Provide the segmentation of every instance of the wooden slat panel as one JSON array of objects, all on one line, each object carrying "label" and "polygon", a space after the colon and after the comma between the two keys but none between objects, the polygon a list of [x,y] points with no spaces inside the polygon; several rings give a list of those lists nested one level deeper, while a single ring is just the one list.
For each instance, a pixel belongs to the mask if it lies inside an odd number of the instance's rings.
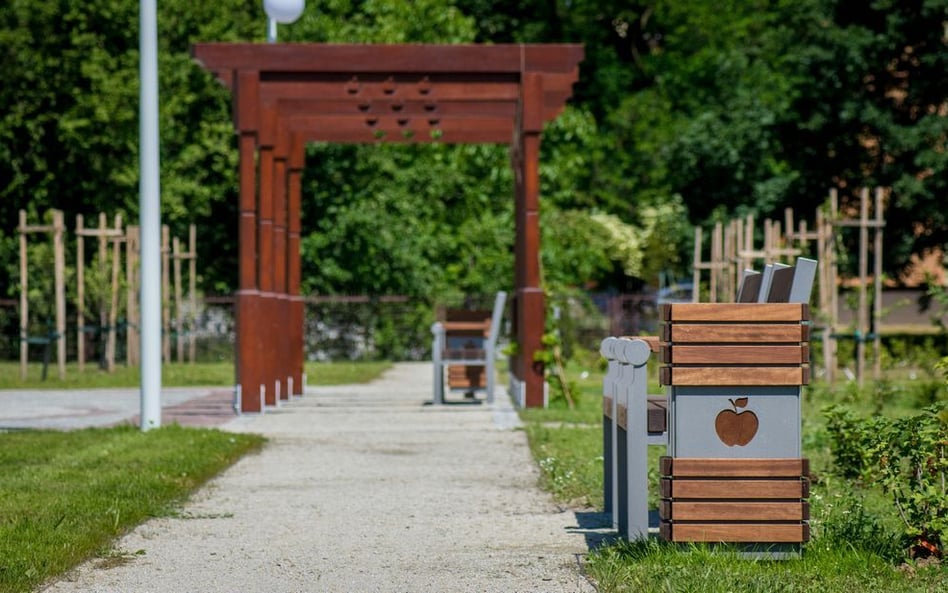
[{"label": "wooden slat panel", "polygon": [[627,339],[637,339],[645,341],[648,345],[651,352],[656,353],[660,352],[661,345],[662,339],[660,336],[619,336]]},{"label": "wooden slat panel", "polygon": [[674,322],[686,321],[725,322],[794,322],[808,319],[808,305],[799,303],[676,303],[663,306],[662,314],[663,319]]},{"label": "wooden slat panel", "polygon": [[795,476],[788,479],[733,479],[729,480],[713,479],[674,479],[662,478],[660,486],[660,490],[662,498],[689,499],[708,499],[731,498],[756,499],[798,499],[807,498],[809,494],[809,480]]},{"label": "wooden slat panel", "polygon": [[710,385],[731,386],[785,386],[806,385],[810,379],[805,367],[797,366],[793,367],[665,367],[670,372],[659,375],[663,385],[688,386],[706,386]]},{"label": "wooden slat panel", "polygon": [[441,322],[447,332],[461,332],[466,331],[487,333],[490,323],[474,321],[446,321]]},{"label": "wooden slat panel", "polygon": [[606,395],[603,399],[603,415],[611,419],[612,415],[612,398]]},{"label": "wooden slat panel", "polygon": [[737,343],[744,344],[767,343],[797,343],[809,341],[809,326],[798,324],[761,324],[722,324],[718,325],[688,324],[675,324],[664,326],[668,329],[662,334],[666,341],[674,344],[685,343]]},{"label": "wooden slat panel", "polygon": [[789,478],[809,475],[809,464],[807,458],[691,458],[663,456],[660,460],[661,476],[700,478],[730,477],[753,478]]},{"label": "wooden slat panel", "polygon": [[667,400],[663,397],[655,397],[653,398],[648,398],[647,407],[647,431],[651,433],[663,433],[667,431]]},{"label": "wooden slat panel", "polygon": [[741,345],[678,345],[662,347],[662,363],[681,364],[803,364],[809,362],[809,352],[808,345],[777,346],[773,345],[746,346]]},{"label": "wooden slat panel", "polygon": [[800,521],[809,519],[808,503],[802,501],[784,502],[757,502],[729,501],[699,502],[671,500],[662,500],[660,506],[660,518],[675,521],[698,521],[703,522],[726,521],[762,521],[766,522],[783,521]]},{"label": "wooden slat panel", "polygon": [[484,367],[467,366],[459,365],[450,365],[448,368],[448,381],[449,387],[456,389],[461,388],[481,388],[486,387],[486,372]]},{"label": "wooden slat panel", "polygon": [[714,524],[704,523],[666,523],[660,525],[660,532],[666,541],[681,542],[761,543],[802,543],[809,540],[809,527],[806,523],[801,524],[721,523]]},{"label": "wooden slat panel", "polygon": [[628,411],[625,405],[621,403],[617,403],[616,421],[618,426],[624,430],[627,430],[628,422]]}]

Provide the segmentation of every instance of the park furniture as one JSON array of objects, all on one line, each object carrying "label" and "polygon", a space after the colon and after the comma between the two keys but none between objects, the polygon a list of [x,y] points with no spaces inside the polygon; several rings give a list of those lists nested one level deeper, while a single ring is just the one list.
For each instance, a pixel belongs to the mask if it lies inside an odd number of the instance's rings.
[{"label": "park furniture", "polygon": [[608,362],[608,370],[604,383],[603,418],[604,495],[605,507],[620,535],[628,539],[645,538],[649,527],[647,449],[649,445],[667,445],[667,414],[665,396],[647,396],[647,371],[646,364],[651,353],[658,350],[658,338],[609,338],[603,340],[599,351]]},{"label": "park furniture", "polygon": [[[679,303],[662,305],[660,345],[657,338],[605,338],[599,351],[609,363],[603,386],[604,504],[621,536],[633,539],[648,535],[647,446],[665,443],[668,455],[662,458],[658,532],[664,540],[679,542],[740,543],[773,557],[795,552],[808,538],[808,463],[801,455],[800,388],[809,382],[809,300],[818,262],[800,258],[794,266],[770,266],[762,274],[748,269],[738,292],[739,303]],[[665,397],[647,397],[646,365],[651,352],[660,351],[660,382],[667,387]]]},{"label": "park furniture", "polygon": [[775,545],[799,544],[809,539],[807,495],[808,462],[801,457],[800,388],[809,382],[808,305],[801,303],[727,303],[668,304],[662,308],[663,321],[660,380],[669,390],[668,456],[661,461],[660,533],[664,540],[679,542],[725,542]]},{"label": "park furniture", "polygon": [[443,319],[432,324],[433,341],[432,352],[434,371],[434,404],[442,404],[445,400],[445,390],[462,390],[468,395],[481,390],[486,391],[486,401],[492,404],[494,395],[496,347],[507,296],[506,292],[501,291],[496,294],[493,310],[446,309]]}]

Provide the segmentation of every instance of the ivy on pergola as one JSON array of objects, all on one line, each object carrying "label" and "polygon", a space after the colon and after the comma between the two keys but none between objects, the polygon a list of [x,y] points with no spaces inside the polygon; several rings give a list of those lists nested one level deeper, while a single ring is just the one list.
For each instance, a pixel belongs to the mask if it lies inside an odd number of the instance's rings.
[{"label": "ivy on pergola", "polygon": [[[306,142],[369,143],[389,142],[490,143],[510,145],[515,181],[515,268],[514,327],[520,347],[514,373],[524,382],[526,406],[543,404],[543,368],[532,361],[544,331],[544,297],[540,282],[539,247],[539,146],[543,124],[557,116],[572,93],[583,51],[580,45],[361,45],[206,43],[193,46],[193,56],[232,90],[235,127],[240,138],[239,289],[237,295],[237,384],[242,387],[242,411],[259,411],[262,404],[274,405],[277,397],[288,398],[290,379],[293,391],[302,390],[303,346],[303,302],[300,293],[300,180]],[[264,385],[266,398],[256,396]]]}]

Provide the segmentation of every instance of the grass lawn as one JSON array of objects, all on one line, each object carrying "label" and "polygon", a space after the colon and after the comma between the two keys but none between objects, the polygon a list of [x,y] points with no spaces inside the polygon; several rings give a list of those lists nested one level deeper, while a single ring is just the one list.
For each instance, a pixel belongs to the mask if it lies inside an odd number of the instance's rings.
[{"label": "grass lawn", "polygon": [[[112,374],[99,369],[96,365],[87,363],[84,372],[80,373],[74,363],[67,364],[65,378],[60,381],[55,364],[49,367],[47,380],[41,380],[42,368],[41,363],[29,363],[26,380],[21,380],[19,362],[0,361],[0,389],[76,389],[137,387],[140,383],[140,373],[137,367],[131,368],[119,365]],[[233,362],[213,362],[208,363],[171,363],[162,365],[162,385],[168,387],[199,386],[232,386],[236,380]],[[392,365],[389,361],[328,363],[306,362],[305,369],[308,385],[328,385],[367,382],[377,377]]]},{"label": "grass lawn", "polygon": [[[101,556],[104,562],[121,562],[110,549],[111,541],[149,518],[173,514],[190,493],[245,454],[261,447],[263,437],[173,425],[143,433],[129,426],[68,432],[42,431],[0,431],[0,593],[28,592],[90,557]],[[63,381],[53,376],[41,382],[39,365],[31,365],[29,380],[20,381],[18,363],[0,362],[0,389],[136,387],[139,383],[138,370],[121,367],[111,374],[100,371],[90,364],[82,375],[72,365]],[[163,365],[163,384],[167,386],[223,386],[233,384],[233,365],[224,363]],[[392,365],[386,362],[362,363],[306,363],[309,384],[328,385],[371,381]]]},{"label": "grass lawn", "polygon": [[27,592],[94,555],[110,558],[110,541],[147,519],[172,513],[188,494],[243,455],[262,446],[263,437],[210,430],[169,426],[144,433],[130,427],[85,430],[72,432],[26,431],[0,433],[0,466],[3,476],[0,482],[0,592]]},{"label": "grass lawn", "polygon": [[[641,543],[613,542],[590,552],[586,570],[604,593],[653,591],[736,592],[868,591],[925,592],[948,591],[948,569],[945,564],[916,563],[906,558],[898,514],[891,501],[875,487],[851,482],[834,475],[828,434],[820,411],[829,404],[841,404],[865,416],[880,414],[902,417],[946,396],[943,380],[936,389],[926,379],[913,382],[885,381],[859,389],[845,383],[833,389],[819,383],[805,389],[803,419],[803,454],[810,458],[814,476],[810,497],[812,538],[801,559],[785,561],[745,560],[723,549],[700,546],[683,547],[656,541]],[[571,363],[566,371],[578,389],[577,408],[570,411],[562,400],[553,401],[549,409],[526,409],[520,411],[534,456],[541,468],[542,484],[561,502],[580,507],[602,508],[602,471],[601,385],[603,370],[588,362],[585,367]],[[650,492],[653,504],[657,504],[658,457],[664,454],[664,447],[650,447]],[[649,393],[663,393],[656,384],[651,384]]]}]

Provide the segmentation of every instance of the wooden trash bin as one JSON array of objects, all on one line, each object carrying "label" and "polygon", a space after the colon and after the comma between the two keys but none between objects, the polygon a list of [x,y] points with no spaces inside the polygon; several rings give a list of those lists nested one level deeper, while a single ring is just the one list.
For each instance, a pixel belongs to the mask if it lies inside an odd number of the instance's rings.
[{"label": "wooden trash bin", "polygon": [[809,342],[808,305],[799,303],[748,303],[728,304],[692,303],[664,305],[662,312],[663,321],[660,380],[669,390],[668,456],[661,461],[660,536],[675,542],[722,542],[764,545],[769,549],[798,545],[808,540],[808,465],[801,452],[801,389],[809,380]]}]

